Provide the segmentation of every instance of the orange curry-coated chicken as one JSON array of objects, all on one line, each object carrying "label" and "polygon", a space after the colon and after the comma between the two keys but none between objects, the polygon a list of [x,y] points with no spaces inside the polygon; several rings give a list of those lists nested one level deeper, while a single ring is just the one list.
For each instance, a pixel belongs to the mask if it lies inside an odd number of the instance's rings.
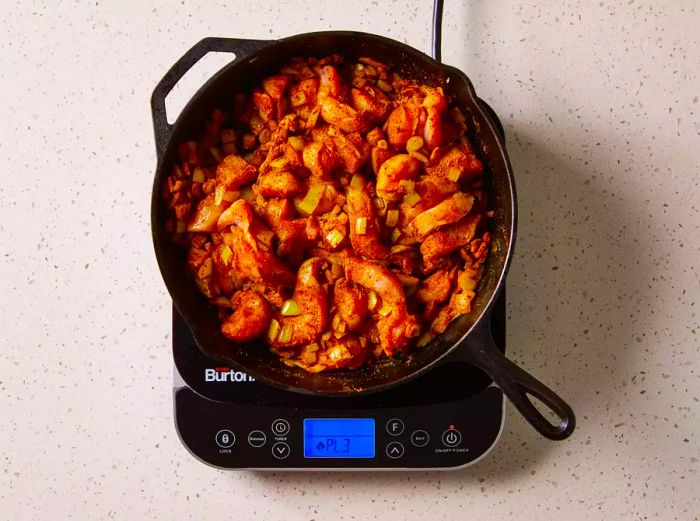
[{"label": "orange curry-coated chicken", "polygon": [[350,62],[337,55],[321,58],[296,58],[245,92],[231,93],[232,105],[215,110],[199,139],[179,144],[180,157],[162,190],[170,211],[167,225],[175,242],[187,249],[187,266],[201,292],[219,309],[222,333],[230,340],[260,350],[265,343],[286,364],[310,371],[349,370],[423,346],[461,314],[469,312],[490,247],[488,203],[483,181],[484,163],[477,155],[465,117],[439,87],[404,79],[379,61],[366,56]]}]

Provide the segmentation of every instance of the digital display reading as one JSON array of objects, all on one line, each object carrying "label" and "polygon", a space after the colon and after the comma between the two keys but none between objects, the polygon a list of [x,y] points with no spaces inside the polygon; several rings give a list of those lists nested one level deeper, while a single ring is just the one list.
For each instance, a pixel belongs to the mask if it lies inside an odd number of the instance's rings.
[{"label": "digital display reading", "polygon": [[350,419],[304,419],[304,458],[373,458],[375,454],[375,419],[354,418]]}]

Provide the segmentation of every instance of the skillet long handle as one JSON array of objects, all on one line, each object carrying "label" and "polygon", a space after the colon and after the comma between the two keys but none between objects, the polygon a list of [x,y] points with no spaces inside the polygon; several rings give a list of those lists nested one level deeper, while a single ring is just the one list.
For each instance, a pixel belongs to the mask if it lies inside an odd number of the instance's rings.
[{"label": "skillet long handle", "polygon": [[[490,320],[485,320],[485,325],[474,331],[467,340],[467,348],[471,363],[480,368],[491,377],[527,421],[542,435],[553,440],[563,440],[570,436],[575,429],[576,421],[574,411],[566,402],[547,386],[522,369],[503,355],[494,342],[490,330]],[[528,395],[536,397],[554,412],[559,418],[559,424],[552,424],[535,406]]]},{"label": "skillet long handle", "polygon": [[234,60],[239,60],[266,46],[270,45],[273,41],[209,37],[201,40],[185,53],[167,72],[154,89],[151,99],[151,106],[157,155],[159,162],[164,151],[172,131],[173,125],[168,124],[165,102],[167,96],[182,77],[203,57],[210,52],[229,52],[235,55]]}]

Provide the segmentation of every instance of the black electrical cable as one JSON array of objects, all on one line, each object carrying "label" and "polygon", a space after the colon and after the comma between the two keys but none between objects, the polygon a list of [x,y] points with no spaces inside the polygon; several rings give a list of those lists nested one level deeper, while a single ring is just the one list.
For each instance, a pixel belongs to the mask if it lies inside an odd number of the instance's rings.
[{"label": "black electrical cable", "polygon": [[442,30],[443,0],[434,0],[433,11],[432,38],[432,56],[437,62],[441,61],[441,50]]}]

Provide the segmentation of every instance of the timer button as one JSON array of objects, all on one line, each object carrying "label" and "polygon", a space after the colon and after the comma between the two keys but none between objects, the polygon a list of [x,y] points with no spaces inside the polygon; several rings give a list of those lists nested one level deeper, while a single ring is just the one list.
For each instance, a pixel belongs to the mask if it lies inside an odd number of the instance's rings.
[{"label": "timer button", "polygon": [[290,453],[290,449],[289,445],[283,442],[278,442],[273,445],[272,449],[272,453],[275,458],[280,459],[284,459],[288,457]]},{"label": "timer button", "polygon": [[233,432],[229,430],[225,429],[216,433],[215,439],[216,443],[222,448],[229,448],[234,445],[235,441],[235,436]]},{"label": "timer button", "polygon": [[451,428],[443,432],[442,436],[442,440],[443,444],[447,447],[455,447],[461,443],[462,436],[459,430]]},{"label": "timer button", "polygon": [[282,436],[288,433],[290,428],[289,422],[283,419],[276,419],[272,424],[272,432],[278,436]]},{"label": "timer button", "polygon": [[411,441],[414,446],[419,447],[423,447],[427,445],[430,439],[428,433],[424,430],[415,430],[411,435]]},{"label": "timer button", "polygon": [[393,436],[398,436],[403,433],[404,429],[404,423],[402,420],[395,418],[388,420],[386,427],[387,433]]},{"label": "timer button", "polygon": [[404,452],[404,446],[399,442],[393,441],[388,444],[386,448],[386,452],[387,456],[393,459],[397,459],[403,456]]}]

